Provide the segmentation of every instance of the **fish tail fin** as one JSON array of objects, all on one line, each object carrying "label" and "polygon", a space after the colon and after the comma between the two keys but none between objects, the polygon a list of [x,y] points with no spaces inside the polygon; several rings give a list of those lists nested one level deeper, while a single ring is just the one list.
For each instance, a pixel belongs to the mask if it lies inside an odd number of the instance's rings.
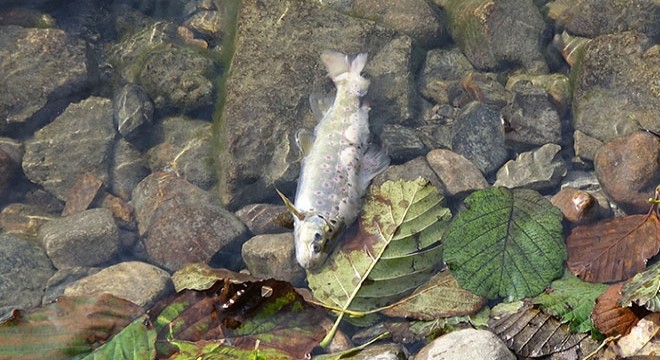
[{"label": "fish tail fin", "polygon": [[370,145],[362,160],[359,174],[360,188],[364,192],[373,178],[385,170],[389,166],[391,159],[380,147],[374,144],[370,144]]},{"label": "fish tail fin", "polygon": [[326,67],[330,78],[337,84],[341,82],[347,81],[355,91],[357,95],[362,96],[366,93],[369,85],[369,81],[360,75],[367,63],[367,53],[359,53],[353,60],[350,60],[348,56],[340,52],[334,51],[324,51],[321,56],[322,60]]}]

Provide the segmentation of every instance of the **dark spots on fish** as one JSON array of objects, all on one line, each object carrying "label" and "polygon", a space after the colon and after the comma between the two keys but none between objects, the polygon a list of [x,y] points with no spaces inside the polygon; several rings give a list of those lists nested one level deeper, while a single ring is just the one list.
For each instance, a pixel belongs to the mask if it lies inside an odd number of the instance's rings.
[{"label": "dark spots on fish", "polygon": [[316,203],[316,205],[320,206],[324,205],[324,201],[322,200],[317,200]]},{"label": "dark spots on fish", "polygon": [[338,211],[339,210],[339,206],[334,206],[335,211]]},{"label": "dark spots on fish", "polygon": [[322,193],[321,191],[317,191],[316,190],[315,195],[319,196],[323,194]]},{"label": "dark spots on fish", "polygon": [[334,158],[330,155],[326,155],[325,158],[326,160],[330,161]]}]

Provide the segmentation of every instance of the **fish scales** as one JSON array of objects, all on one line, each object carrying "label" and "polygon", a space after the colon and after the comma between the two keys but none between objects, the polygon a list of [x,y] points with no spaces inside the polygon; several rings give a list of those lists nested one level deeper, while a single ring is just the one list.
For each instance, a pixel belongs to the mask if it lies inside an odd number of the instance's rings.
[{"label": "fish scales", "polygon": [[357,217],[367,187],[372,179],[389,165],[390,158],[376,146],[369,144],[368,106],[361,104],[361,97],[365,95],[370,82],[360,75],[367,58],[367,54],[359,54],[351,61],[348,56],[338,52],[324,52],[321,57],[337,89],[335,97],[317,101],[311,97],[312,106],[320,120],[312,136],[304,132],[297,135],[297,141],[305,157],[302,162],[294,204],[283,198],[294,216],[294,234],[297,260],[305,269],[312,269],[322,264],[328,255],[331,243],[343,229],[351,225]]}]

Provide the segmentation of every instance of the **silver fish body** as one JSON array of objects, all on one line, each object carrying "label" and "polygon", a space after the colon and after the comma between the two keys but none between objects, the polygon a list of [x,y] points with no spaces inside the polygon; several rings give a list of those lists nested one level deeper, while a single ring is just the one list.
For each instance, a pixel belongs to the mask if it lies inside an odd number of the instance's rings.
[{"label": "silver fish body", "polygon": [[[297,261],[306,269],[314,269],[324,262],[330,250],[330,245],[343,229],[351,225],[355,220],[361,207],[362,199],[371,180],[391,163],[389,157],[377,147],[369,143],[369,124],[368,119],[369,107],[361,104],[361,97],[365,95],[370,82],[360,75],[367,58],[367,54],[359,54],[351,61],[346,55],[336,52],[324,52],[321,57],[337,89],[336,96],[325,101],[327,109],[316,109],[315,114],[320,117],[320,121],[316,127],[313,135],[299,132],[296,139],[305,156],[302,162],[294,204],[287,204],[294,215],[294,235]],[[317,108],[324,102],[312,100],[312,107]]]}]

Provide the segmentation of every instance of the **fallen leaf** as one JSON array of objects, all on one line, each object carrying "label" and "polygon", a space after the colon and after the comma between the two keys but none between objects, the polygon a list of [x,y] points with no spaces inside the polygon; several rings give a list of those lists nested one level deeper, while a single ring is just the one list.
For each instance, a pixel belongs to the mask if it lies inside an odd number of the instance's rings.
[{"label": "fallen leaf", "polygon": [[468,209],[459,213],[450,225],[444,236],[445,262],[462,287],[479,295],[492,299],[503,297],[509,300],[519,299],[540,294],[552,280],[562,275],[566,253],[563,237],[562,216],[559,210],[537,192],[529,189],[510,189],[499,187],[495,187],[475,192],[465,199]]},{"label": "fallen leaf", "polygon": [[140,307],[126,300],[118,298],[108,294],[104,294],[97,297],[59,297],[57,301],[28,311],[15,310],[11,318],[0,324],[0,359],[69,359],[73,356],[84,356],[100,346],[127,325],[143,311]]},{"label": "fallen leaf", "polygon": [[520,356],[525,357],[540,357],[567,350],[577,345],[589,335],[585,334],[572,334],[569,330],[567,325],[561,323],[550,315],[526,305],[517,312],[496,318],[492,318],[489,322],[489,328],[505,342],[507,346]]},{"label": "fallen leaf", "polygon": [[442,271],[431,278],[428,282],[417,289],[410,295],[382,311],[383,314],[394,317],[403,317],[411,319],[424,320],[430,320],[455,316],[460,316],[474,314],[482,308],[486,301],[486,299],[461,288],[451,274],[447,271]]},{"label": "fallen leaf", "polygon": [[643,307],[653,312],[660,312],[660,263],[656,263],[641,273],[637,274],[623,285],[621,292],[622,294],[620,304],[625,307],[630,307],[633,303]]},{"label": "fallen leaf", "polygon": [[597,298],[592,314],[592,319],[596,328],[602,333],[607,336],[614,336],[627,334],[630,330],[637,322],[639,318],[632,309],[619,305],[623,283],[612,284],[602,295]]},{"label": "fallen leaf", "polygon": [[156,331],[152,329],[148,321],[148,315],[143,315],[135,320],[110,339],[109,341],[86,356],[81,360],[87,360],[124,359],[128,360],[133,359],[155,359],[156,355],[155,340],[156,342]]},{"label": "fallen leaf", "polygon": [[648,259],[657,254],[660,249],[660,224],[654,204],[649,214],[643,215],[628,215],[573,228],[566,242],[568,249],[568,267],[577,277],[590,282],[615,282],[625,280],[644,270]]},{"label": "fallen leaf", "polygon": [[641,356],[657,356],[660,352],[660,313],[653,313],[646,316],[642,319],[631,329],[630,333],[620,338],[612,347],[620,357]]},{"label": "fallen leaf", "polygon": [[176,271],[171,277],[176,293],[186,289],[193,290],[208,290],[219,280],[228,280],[235,283],[256,282],[264,279],[241,273],[222,268],[213,268],[203,263],[191,263]]}]

